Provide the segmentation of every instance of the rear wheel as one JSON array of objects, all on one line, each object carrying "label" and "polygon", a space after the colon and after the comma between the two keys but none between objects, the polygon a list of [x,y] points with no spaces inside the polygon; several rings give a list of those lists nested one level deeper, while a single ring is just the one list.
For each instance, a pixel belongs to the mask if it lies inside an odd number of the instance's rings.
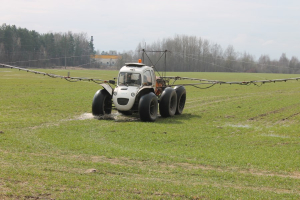
[{"label": "rear wheel", "polygon": [[160,98],[159,108],[161,116],[164,117],[169,117],[174,115],[176,111],[177,103],[177,95],[175,89],[171,88],[172,87],[167,87],[163,92]]},{"label": "rear wheel", "polygon": [[139,111],[140,119],[143,121],[147,121],[152,122],[156,120],[158,111],[158,101],[156,96],[154,93],[150,92],[150,93],[144,95],[140,98],[139,103]]},{"label": "rear wheel", "polygon": [[176,112],[175,114],[177,115],[182,114],[185,104],[186,100],[186,90],[184,86],[177,86],[173,89],[175,89],[177,96],[177,103]]},{"label": "rear wheel", "polygon": [[93,115],[97,116],[99,115],[110,114],[112,109],[112,106],[111,95],[104,89],[100,90],[98,90],[95,94],[93,100],[92,107],[92,111]]}]

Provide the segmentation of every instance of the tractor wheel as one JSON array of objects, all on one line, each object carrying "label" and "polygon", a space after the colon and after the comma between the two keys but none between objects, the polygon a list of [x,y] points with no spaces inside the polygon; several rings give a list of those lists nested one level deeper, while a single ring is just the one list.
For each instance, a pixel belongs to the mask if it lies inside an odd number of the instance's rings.
[{"label": "tractor wheel", "polygon": [[177,95],[175,89],[171,88],[172,87],[167,87],[163,92],[160,98],[159,109],[160,113],[162,117],[167,117],[172,116],[175,114],[177,105]]},{"label": "tractor wheel", "polygon": [[92,107],[92,111],[93,115],[97,116],[99,115],[110,114],[112,109],[112,106],[111,95],[104,89],[100,90],[98,90],[95,94],[93,100]]},{"label": "tractor wheel", "polygon": [[144,121],[152,122],[156,120],[158,111],[158,101],[156,96],[154,93],[150,92],[150,93],[144,95],[140,98],[139,103],[139,112],[140,118],[143,122]]},{"label": "tractor wheel", "polygon": [[175,114],[177,115],[182,114],[185,104],[186,98],[186,90],[184,86],[177,86],[173,88],[175,89],[177,96],[177,103],[176,112]]}]

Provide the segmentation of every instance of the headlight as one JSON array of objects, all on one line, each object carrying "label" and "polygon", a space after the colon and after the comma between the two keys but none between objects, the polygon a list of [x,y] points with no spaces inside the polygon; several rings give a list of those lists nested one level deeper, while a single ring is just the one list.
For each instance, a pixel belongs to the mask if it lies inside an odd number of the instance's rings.
[{"label": "headlight", "polygon": [[114,95],[116,96],[117,94],[116,90],[113,94]]},{"label": "headlight", "polygon": [[131,93],[131,96],[134,97],[135,97],[135,93]]}]

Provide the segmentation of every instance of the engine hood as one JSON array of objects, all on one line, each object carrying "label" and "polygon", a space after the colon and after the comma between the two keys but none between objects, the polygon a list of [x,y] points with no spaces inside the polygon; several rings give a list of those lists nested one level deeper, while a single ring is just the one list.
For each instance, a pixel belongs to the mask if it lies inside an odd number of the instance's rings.
[{"label": "engine hood", "polygon": [[140,87],[132,86],[119,86],[114,89],[113,98],[113,102],[117,110],[124,111],[128,111],[133,107],[138,90],[139,92]]}]

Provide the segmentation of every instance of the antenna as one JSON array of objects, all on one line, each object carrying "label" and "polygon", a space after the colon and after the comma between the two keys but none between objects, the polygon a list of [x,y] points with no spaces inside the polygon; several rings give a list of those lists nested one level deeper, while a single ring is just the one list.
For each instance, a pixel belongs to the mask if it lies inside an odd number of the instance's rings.
[{"label": "antenna", "polygon": [[166,49],[164,54],[165,56],[165,75],[163,76],[166,76],[166,65],[167,67],[166,61],[167,55],[166,57],[167,53],[167,51]]},{"label": "antenna", "polygon": [[145,49],[142,49],[142,53],[143,51],[142,56],[142,62],[145,63],[144,57],[145,51]]}]

